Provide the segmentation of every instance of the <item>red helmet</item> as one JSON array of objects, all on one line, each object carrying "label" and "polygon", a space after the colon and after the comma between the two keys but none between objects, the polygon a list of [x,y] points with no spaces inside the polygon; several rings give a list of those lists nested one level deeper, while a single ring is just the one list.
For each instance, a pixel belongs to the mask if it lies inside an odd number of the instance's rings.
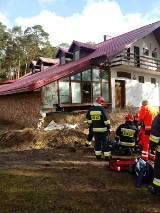
[{"label": "red helmet", "polygon": [[100,104],[103,105],[105,104],[105,101],[103,97],[101,96],[97,96],[95,101]]},{"label": "red helmet", "polygon": [[125,120],[128,121],[133,121],[134,119],[133,115],[132,114],[129,114],[125,115]]}]

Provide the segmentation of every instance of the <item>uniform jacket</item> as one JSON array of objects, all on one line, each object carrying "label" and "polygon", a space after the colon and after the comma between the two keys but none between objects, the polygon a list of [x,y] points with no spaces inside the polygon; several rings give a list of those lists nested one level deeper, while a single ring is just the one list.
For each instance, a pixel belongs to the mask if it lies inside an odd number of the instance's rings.
[{"label": "uniform jacket", "polygon": [[150,141],[151,145],[155,146],[160,145],[160,112],[154,119],[152,123],[150,135]]},{"label": "uniform jacket", "polygon": [[151,128],[152,122],[155,117],[157,114],[157,110],[153,107],[148,104],[146,104],[142,106],[139,112],[138,122],[139,120],[139,122],[143,122],[145,130],[151,130]]},{"label": "uniform jacket", "polygon": [[116,133],[116,137],[117,135],[120,139],[120,144],[124,146],[134,146],[137,139],[137,135],[138,131],[137,127],[133,124],[134,123],[130,121],[126,121],[126,122],[122,124],[117,128]]},{"label": "uniform jacket", "polygon": [[88,122],[88,124],[92,124],[93,130],[93,132],[108,132],[106,131],[110,130],[110,122],[108,114],[106,111],[106,110],[101,104],[95,103],[90,107],[90,108],[87,113],[86,118]]}]

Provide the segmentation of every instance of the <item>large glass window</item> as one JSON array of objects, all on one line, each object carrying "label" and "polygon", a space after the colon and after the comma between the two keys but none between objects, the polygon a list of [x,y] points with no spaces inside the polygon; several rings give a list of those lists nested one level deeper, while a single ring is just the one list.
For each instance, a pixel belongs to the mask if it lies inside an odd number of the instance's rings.
[{"label": "large glass window", "polygon": [[102,84],[102,95],[107,103],[108,102],[110,101],[109,96],[109,84]]},{"label": "large glass window", "polygon": [[69,82],[59,82],[59,92],[60,104],[66,103],[70,103],[70,93],[69,86]]},{"label": "large glass window", "polygon": [[71,82],[72,94],[72,103],[81,103],[81,87],[80,83],[76,82]]},{"label": "large glass window", "polygon": [[72,76],[71,75],[71,80],[74,80],[72,81],[77,80],[81,80],[81,75],[82,74],[78,73],[76,74]]},{"label": "large glass window", "polygon": [[102,82],[108,82],[109,80],[109,75],[108,70],[101,70],[101,74]]},{"label": "large glass window", "polygon": [[91,81],[91,70],[86,70],[82,72],[82,80],[85,81]]},{"label": "large glass window", "polygon": [[93,69],[92,72],[92,80],[95,81],[100,81],[100,71],[97,69]]},{"label": "large glass window", "polygon": [[83,85],[83,101],[81,102],[86,103],[90,103],[91,101],[91,83],[89,82],[84,82]]},{"label": "large glass window", "polygon": [[71,104],[91,103],[94,102],[96,97],[100,95],[104,97],[106,102],[110,102],[109,85],[110,80],[109,79],[109,70],[102,69],[95,67],[92,69],[88,69],[84,71],[75,74],[69,77],[64,78],[59,81],[59,94],[60,104],[70,103]]},{"label": "large glass window", "polygon": [[101,95],[101,92],[100,83],[93,83],[93,103],[95,101],[96,97]]}]

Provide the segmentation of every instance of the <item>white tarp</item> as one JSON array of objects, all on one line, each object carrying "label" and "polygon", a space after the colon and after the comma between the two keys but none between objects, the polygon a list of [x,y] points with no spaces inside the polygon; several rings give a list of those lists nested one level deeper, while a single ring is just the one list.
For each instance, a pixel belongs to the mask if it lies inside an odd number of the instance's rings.
[{"label": "white tarp", "polygon": [[48,126],[43,129],[46,131],[50,131],[56,129],[60,129],[60,130],[65,128],[70,129],[74,129],[79,126],[76,125],[78,124],[71,125],[73,124],[63,124],[65,125],[55,123],[53,120],[48,124]]}]

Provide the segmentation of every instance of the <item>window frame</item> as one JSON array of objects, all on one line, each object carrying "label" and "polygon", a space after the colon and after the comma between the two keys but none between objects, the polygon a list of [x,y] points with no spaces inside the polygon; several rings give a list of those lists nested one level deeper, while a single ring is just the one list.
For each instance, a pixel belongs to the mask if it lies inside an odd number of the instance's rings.
[{"label": "window frame", "polygon": [[157,58],[157,52],[156,51],[152,51],[152,58]]},{"label": "window frame", "polygon": [[76,50],[74,53],[74,60],[79,60],[80,58],[80,50]]},{"label": "window frame", "polygon": [[[60,79],[58,82],[58,84],[63,81],[64,82],[69,82],[69,87],[70,95],[69,93],[70,99],[70,103],[66,103],[68,106],[68,104],[72,105],[73,104],[77,104],[73,102],[72,101],[72,94],[73,90],[72,85],[73,82],[79,82],[81,86],[81,98],[80,96],[81,102],[82,103],[77,103],[82,105],[86,103],[83,99],[83,87],[82,85],[85,83],[90,83],[91,85],[91,93],[90,95],[91,99],[91,103],[95,102],[94,101],[95,96],[93,92],[94,92],[94,90],[93,88],[95,83],[98,84],[96,83],[100,84],[100,94],[98,95],[102,95],[103,91],[102,92],[102,88],[106,87],[104,86],[105,84],[108,92],[107,96],[107,100],[106,102],[110,103],[111,101],[111,89],[110,82],[111,84],[110,75],[110,69],[105,67],[96,66],[92,66],[87,68],[86,69],[79,72],[75,74],[71,75],[68,76],[68,77]],[[92,74],[94,69],[95,69],[99,70],[100,76],[100,81],[96,81],[96,78],[94,81]],[[86,71],[90,71],[90,80],[82,78],[82,73]],[[109,73],[106,74],[107,78],[106,81],[103,81],[102,76],[103,76],[102,73],[103,72],[105,71]],[[76,79],[77,80],[73,79],[72,80],[72,76],[76,75],[76,74],[80,73],[80,80]],[[58,90],[58,98],[60,105],[60,94]],[[65,103],[61,103],[64,105],[65,105]],[[103,87],[102,85],[103,84]]]},{"label": "window frame", "polygon": [[130,47],[128,48],[126,48],[123,53],[123,58],[127,60],[130,60]]},{"label": "window frame", "polygon": [[156,84],[156,78],[151,78],[151,84]]},{"label": "window frame", "polygon": [[63,65],[64,65],[66,61],[64,60],[66,60],[65,55],[62,55],[60,58],[60,64]]},{"label": "window frame", "polygon": [[143,48],[143,55],[145,56],[149,56],[149,49],[147,48]]},{"label": "window frame", "polygon": [[138,79],[139,83],[144,83],[144,76],[138,76]]}]

